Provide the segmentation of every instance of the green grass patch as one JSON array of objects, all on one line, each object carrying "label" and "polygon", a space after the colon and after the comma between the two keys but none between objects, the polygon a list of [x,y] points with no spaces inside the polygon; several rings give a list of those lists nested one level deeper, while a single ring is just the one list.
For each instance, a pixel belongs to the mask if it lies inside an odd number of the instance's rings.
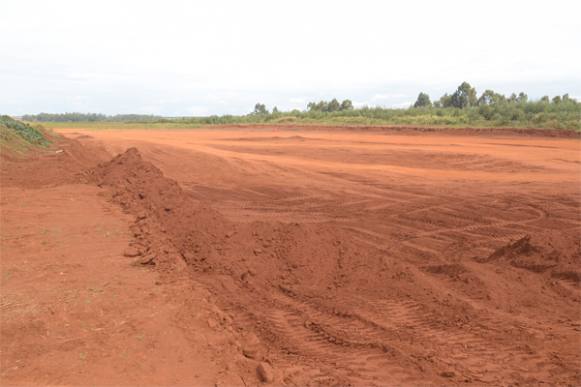
[{"label": "green grass patch", "polygon": [[22,138],[26,142],[32,145],[41,146],[47,146],[51,143],[45,136],[41,128],[30,125],[30,124],[15,120],[8,116],[0,116],[0,129],[2,132],[2,138],[6,140],[11,139],[16,135]]},{"label": "green grass patch", "polygon": [[8,116],[0,116],[0,152],[7,155],[18,156],[24,156],[29,152],[35,149],[44,149],[50,146],[51,142],[50,138],[54,138],[54,135],[42,127],[37,125],[32,125],[19,121],[15,120]]}]

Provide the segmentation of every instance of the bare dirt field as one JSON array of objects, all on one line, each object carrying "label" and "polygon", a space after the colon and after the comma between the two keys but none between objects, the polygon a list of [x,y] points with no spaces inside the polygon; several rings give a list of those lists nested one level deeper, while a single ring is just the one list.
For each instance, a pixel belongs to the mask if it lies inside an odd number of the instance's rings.
[{"label": "bare dirt field", "polygon": [[223,128],[208,130],[60,130],[69,139],[60,144],[64,152],[27,161],[2,160],[2,269],[2,382],[6,384],[94,384],[255,385],[263,381],[284,385],[581,384],[581,139],[573,138],[484,133],[370,131],[326,128]]}]

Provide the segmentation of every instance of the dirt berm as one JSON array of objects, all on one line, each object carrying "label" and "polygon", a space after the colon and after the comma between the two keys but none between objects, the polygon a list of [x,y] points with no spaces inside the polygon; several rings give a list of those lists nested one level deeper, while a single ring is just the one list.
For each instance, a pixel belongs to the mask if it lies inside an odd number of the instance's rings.
[{"label": "dirt berm", "polygon": [[[528,291],[544,293],[544,284],[554,278],[566,278],[573,287],[555,285],[565,311],[569,310],[577,298],[578,272],[573,268],[580,260],[575,238],[566,240],[567,255],[554,250],[543,254],[549,247],[532,247],[529,236],[471,264],[444,264],[415,257],[394,256],[376,248],[356,243],[351,234],[335,222],[306,223],[260,222],[234,222],[184,190],[152,164],[144,160],[137,149],[132,148],[85,174],[89,180],[110,190],[112,199],[137,218],[134,228],[136,254],[142,264],[155,264],[167,277],[184,270],[208,288],[226,314],[224,318],[240,338],[242,351],[246,357],[273,364],[278,382],[328,384],[436,383],[464,382],[480,384],[500,381],[524,382],[544,379],[560,368],[563,380],[579,380],[579,372],[568,361],[531,375],[514,367],[534,367],[547,356],[542,337],[526,331],[515,332],[514,323],[489,313],[490,304],[504,303],[503,297],[520,297]],[[499,263],[506,262],[535,276],[545,275],[535,286],[513,283],[509,294],[500,295],[491,285],[498,276],[501,286],[525,274],[505,274],[492,268]],[[443,289],[439,278],[443,276],[452,282]],[[543,233],[542,244],[551,243]]]}]

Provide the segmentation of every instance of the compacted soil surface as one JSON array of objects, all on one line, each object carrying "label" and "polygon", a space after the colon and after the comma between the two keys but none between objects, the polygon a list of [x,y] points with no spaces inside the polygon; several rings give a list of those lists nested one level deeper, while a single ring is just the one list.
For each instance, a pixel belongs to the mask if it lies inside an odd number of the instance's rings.
[{"label": "compacted soil surface", "polygon": [[356,130],[352,128],[223,127],[210,130],[61,130],[67,139],[56,145],[64,152],[46,152],[27,160],[2,159],[1,238],[1,383],[6,384],[97,384],[220,385],[454,385],[581,384],[581,140],[577,137],[509,132]]}]

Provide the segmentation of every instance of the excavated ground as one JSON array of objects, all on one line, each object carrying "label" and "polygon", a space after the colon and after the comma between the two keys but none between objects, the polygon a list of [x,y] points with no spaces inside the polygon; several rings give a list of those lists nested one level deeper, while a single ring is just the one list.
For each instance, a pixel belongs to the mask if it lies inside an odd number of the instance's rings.
[{"label": "excavated ground", "polygon": [[[216,357],[236,363],[222,374],[240,373],[242,384],[257,384],[261,378],[280,384],[380,385],[385,384],[580,384],[581,229],[581,146],[577,138],[559,138],[437,133],[382,133],[348,130],[268,128],[224,128],[210,131],[70,131],[65,134],[91,148],[118,155],[111,160],[81,168],[72,176],[86,184],[101,187],[111,201],[133,216],[131,248],[125,254],[138,257],[134,264],[156,270],[165,283],[186,280],[204,289],[215,308],[207,321],[208,328],[231,339]],[[186,322],[191,313],[177,318]],[[174,297],[188,297],[175,291]]]}]

